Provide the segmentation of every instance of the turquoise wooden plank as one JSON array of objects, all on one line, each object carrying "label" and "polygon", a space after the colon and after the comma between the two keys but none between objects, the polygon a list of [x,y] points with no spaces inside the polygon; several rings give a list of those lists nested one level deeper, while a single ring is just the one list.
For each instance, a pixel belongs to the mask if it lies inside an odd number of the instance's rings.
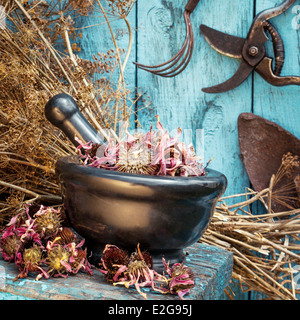
[{"label": "turquoise wooden plank", "polygon": [[[133,287],[128,289],[122,286],[116,287],[106,281],[103,275],[95,268],[93,276],[82,273],[66,278],[56,278],[42,279],[36,282],[33,276],[13,282],[18,273],[17,267],[13,264],[0,260],[0,264],[1,278],[5,280],[0,287],[0,299],[24,299],[57,300],[144,300]],[[195,275],[195,286],[191,291],[189,295],[185,296],[185,300],[217,300],[223,293],[231,278],[233,263],[232,253],[220,248],[204,244],[197,243],[186,249],[188,253],[185,264],[191,267]],[[154,293],[148,289],[145,289],[148,300],[166,300],[170,301],[179,300],[178,295],[166,295]]]},{"label": "turquoise wooden plank", "polygon": [[30,298],[23,296],[13,294],[5,292],[0,292],[0,300],[38,300],[36,299]]},{"label": "turquoise wooden plank", "polygon": [[[184,72],[173,78],[163,78],[153,75],[142,70],[138,70],[137,76],[138,86],[145,88],[152,102],[152,107],[139,112],[139,119],[144,129],[148,130],[151,124],[155,126],[156,120],[154,116],[158,114],[164,127],[173,133],[179,126],[193,137],[192,141],[199,155],[203,157],[205,163],[214,157],[211,167],[222,172],[227,176],[229,184],[226,194],[242,193],[249,183],[241,161],[238,142],[237,123],[238,115],[242,112],[251,112],[252,100],[252,83],[251,76],[241,87],[226,93],[215,95],[203,94],[201,88],[222,82],[231,76],[237,70],[239,62],[219,54],[207,44],[200,32],[199,27],[201,23],[238,36],[246,36],[253,18],[253,0],[243,1],[243,6],[239,0],[225,1],[218,0],[212,1],[202,0],[191,16],[195,37],[195,46],[193,56],[189,65]],[[138,62],[150,65],[154,65],[167,61],[181,48],[185,35],[185,26],[183,16],[183,10],[186,3],[178,0],[174,1],[154,0],[156,1],[139,2],[137,23],[138,27]],[[202,141],[201,133],[204,137],[204,141]]]},{"label": "turquoise wooden plank", "polygon": [[[92,61],[93,59],[93,55],[97,55],[97,53],[105,53],[112,48],[116,51],[111,33],[103,15],[98,5],[95,5],[95,9],[93,13],[88,16],[79,17],[75,20],[77,31],[82,33],[82,38],[77,40],[81,49],[77,56]],[[124,73],[126,88],[133,93],[129,98],[133,100],[128,102],[127,106],[131,106],[132,102],[135,98],[136,92],[136,68],[132,62],[136,60],[136,7],[134,6],[131,12],[128,14],[127,19],[132,29],[132,47],[130,51],[130,54]],[[123,65],[129,44],[129,32],[126,24],[124,20],[110,14],[106,1],[101,1],[101,3],[108,14],[107,14],[118,48],[126,51],[120,55]],[[113,74],[102,75],[108,80],[112,80],[115,84],[115,88],[116,88],[120,73],[118,66]],[[133,113],[130,122],[132,128],[135,128],[135,114]],[[133,112],[135,112],[134,107]]]},{"label": "turquoise wooden plank", "polygon": [[[289,131],[300,139],[300,128],[299,124],[300,116],[299,100],[300,94],[300,86],[296,86],[274,87],[265,82],[260,76],[256,74],[254,80],[254,94],[253,98],[254,106],[254,113],[277,123],[285,129]],[[297,18],[295,11],[299,8],[300,2],[296,0],[296,3],[285,13],[270,20],[281,34],[285,45],[286,55],[285,64],[282,71],[282,75],[296,75],[300,76],[300,55],[299,44],[300,34],[299,29],[296,28],[295,18]],[[257,0],[257,12],[275,6],[279,2],[272,0]],[[269,54],[273,57],[274,55],[270,47],[269,50]]]}]

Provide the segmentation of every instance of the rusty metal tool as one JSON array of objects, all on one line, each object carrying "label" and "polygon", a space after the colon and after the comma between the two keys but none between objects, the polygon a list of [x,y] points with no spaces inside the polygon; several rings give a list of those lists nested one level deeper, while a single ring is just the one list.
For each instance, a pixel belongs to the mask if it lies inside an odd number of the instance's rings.
[{"label": "rusty metal tool", "polygon": [[[268,20],[281,14],[287,10],[297,0],[286,0],[274,8],[264,10],[255,17],[246,39],[221,32],[204,25],[200,25],[200,30],[211,47],[220,53],[233,58],[241,59],[241,63],[239,68],[233,76],[228,80],[218,85],[201,89],[207,93],[219,93],[228,91],[237,87],[247,79],[247,78],[254,70],[260,74],[266,81],[275,86],[296,85],[300,85],[300,77],[292,76],[280,76],[284,64],[285,56],[284,43],[279,33],[273,25]],[[269,39],[266,32],[270,34],[272,39],[276,64],[273,72],[272,63],[273,59],[266,55],[265,43]]]},{"label": "rusty metal tool", "polygon": [[193,12],[200,0],[189,0],[185,8],[184,15],[185,22],[186,26],[186,37],[182,47],[175,56],[166,62],[158,65],[149,66],[141,64],[135,62],[136,65],[141,69],[162,77],[174,77],[182,72],[186,68],[190,61],[192,56],[194,45],[194,35],[192,26],[190,18],[190,14]]},{"label": "rusty metal tool", "polygon": [[[238,131],[241,156],[250,181],[254,190],[258,192],[269,187],[270,181],[273,174],[276,174],[281,165],[283,155],[290,153],[296,156],[300,157],[300,140],[289,132],[277,124],[262,117],[249,113],[240,113],[238,120]],[[295,208],[300,208],[300,166],[292,171],[289,175],[283,176],[273,189],[273,193],[285,200],[285,205],[277,200],[272,203],[272,209],[277,212],[286,210],[288,205]],[[295,186],[292,188],[287,188],[287,186]]]}]

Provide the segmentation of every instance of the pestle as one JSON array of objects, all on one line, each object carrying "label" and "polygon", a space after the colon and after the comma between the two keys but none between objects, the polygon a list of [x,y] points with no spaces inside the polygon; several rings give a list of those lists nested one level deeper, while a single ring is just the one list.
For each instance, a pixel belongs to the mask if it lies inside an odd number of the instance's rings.
[{"label": "pestle", "polygon": [[92,126],[85,118],[80,111],[78,106],[76,102],[70,95],[63,93],[56,95],[50,99],[47,103],[45,107],[45,115],[48,120],[55,126],[62,130],[72,143],[77,147],[80,144],[75,140],[75,136],[83,142],[86,143],[91,141],[95,143],[105,144],[104,139]]}]

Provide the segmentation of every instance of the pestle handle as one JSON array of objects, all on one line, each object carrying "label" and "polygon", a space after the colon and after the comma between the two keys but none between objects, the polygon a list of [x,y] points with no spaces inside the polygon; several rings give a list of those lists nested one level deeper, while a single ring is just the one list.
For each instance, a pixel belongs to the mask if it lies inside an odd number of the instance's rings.
[{"label": "pestle handle", "polygon": [[45,107],[45,115],[48,120],[55,126],[62,130],[72,143],[77,147],[80,144],[75,140],[75,136],[83,142],[86,143],[91,141],[95,143],[105,144],[104,139],[92,126],[85,118],[80,111],[78,106],[76,102],[69,94],[61,93],[51,98],[47,103]]}]

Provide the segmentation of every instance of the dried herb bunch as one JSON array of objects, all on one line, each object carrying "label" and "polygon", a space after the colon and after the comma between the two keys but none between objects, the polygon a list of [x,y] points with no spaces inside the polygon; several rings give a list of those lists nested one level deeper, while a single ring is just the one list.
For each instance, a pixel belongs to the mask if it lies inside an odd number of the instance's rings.
[{"label": "dried herb bunch", "polygon": [[[234,263],[233,274],[233,279],[240,284],[243,291],[254,291],[259,293],[261,297],[269,299],[298,300],[300,291],[297,279],[299,275],[300,253],[299,255],[300,211],[299,206],[292,207],[290,202],[295,200],[295,193],[297,189],[296,183],[293,179],[293,173],[297,172],[299,165],[298,156],[289,153],[283,156],[281,165],[277,172],[271,178],[269,187],[259,192],[252,191],[249,187],[244,194],[230,196],[221,199],[208,229],[200,241],[206,243],[219,246],[233,252]],[[286,207],[285,211],[274,213],[272,203],[279,202]],[[246,198],[241,202],[237,202],[226,206],[226,200],[234,200],[241,197]],[[283,177],[292,177],[286,184],[280,184]],[[227,293],[234,300],[234,293],[228,288]],[[265,213],[261,208],[265,207]],[[280,188],[276,188],[279,183]]]},{"label": "dried herb bunch", "polygon": [[[122,65],[122,52],[115,41],[108,52],[96,53],[91,60],[83,60],[76,55],[80,49],[78,41],[82,35],[80,28],[76,28],[76,18],[83,15],[92,14],[97,10],[105,13],[105,8],[93,0],[59,0],[51,1],[29,0],[0,0],[0,4],[6,11],[6,27],[1,28],[0,39],[0,221],[2,225],[23,206],[24,202],[60,202],[60,191],[54,175],[54,164],[58,158],[75,153],[75,149],[59,130],[53,127],[44,117],[44,106],[51,97],[62,92],[69,93],[78,103],[82,112],[97,131],[103,132],[104,136],[116,128],[119,121],[127,121],[132,113],[133,102],[129,98],[131,92],[126,88],[124,79],[125,57]],[[112,80],[112,75],[120,74],[115,84]],[[102,17],[102,22],[110,24],[109,20]],[[122,108],[117,107],[122,103]]]}]

